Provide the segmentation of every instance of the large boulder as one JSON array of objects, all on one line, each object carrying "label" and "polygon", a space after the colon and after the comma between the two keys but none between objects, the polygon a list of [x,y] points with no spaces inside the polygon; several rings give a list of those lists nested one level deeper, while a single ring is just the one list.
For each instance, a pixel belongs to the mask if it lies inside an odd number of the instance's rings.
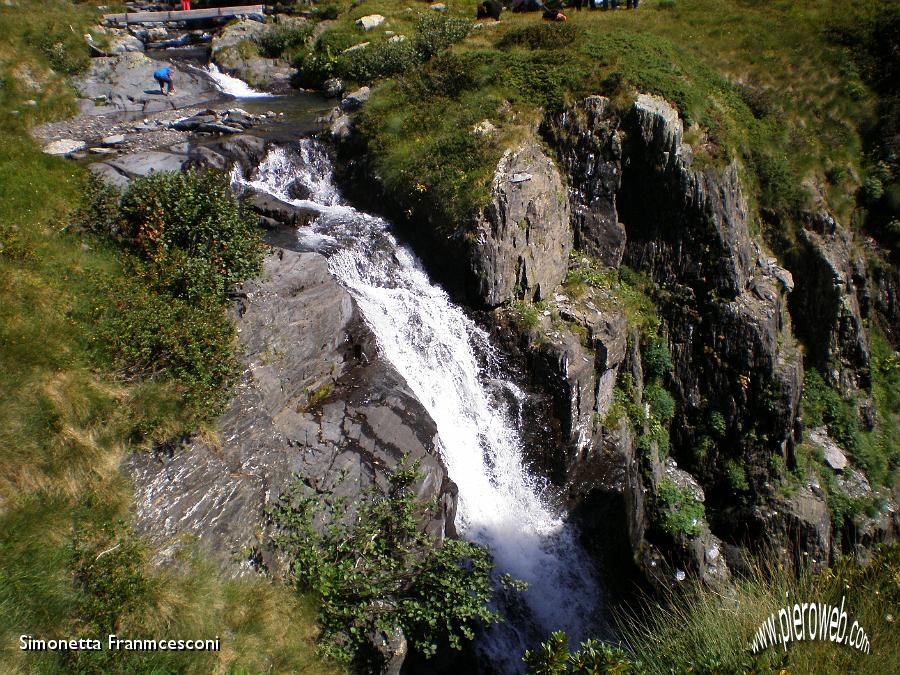
[{"label": "large boulder", "polygon": [[[131,52],[119,56],[95,58],[91,60],[91,68],[85,76],[76,79],[75,86],[79,96],[88,100],[89,105],[81,106],[82,115],[100,115],[125,112],[152,113],[198,105],[216,100],[220,95],[212,80],[201,70],[187,67],[176,71],[174,77],[175,93],[172,97],[160,94],[158,85],[152,75],[159,67],[172,64],[161,60],[152,60],[139,52]],[[92,101],[99,101],[101,105],[94,105]]]},{"label": "large boulder", "polygon": [[573,241],[568,202],[563,181],[555,164],[544,152],[536,140],[529,140],[514,151],[507,151],[498,165],[493,181],[491,202],[480,215],[473,231],[466,234],[470,240],[469,261],[476,300],[482,305],[495,306],[516,298],[540,299],[549,295],[564,278]]}]

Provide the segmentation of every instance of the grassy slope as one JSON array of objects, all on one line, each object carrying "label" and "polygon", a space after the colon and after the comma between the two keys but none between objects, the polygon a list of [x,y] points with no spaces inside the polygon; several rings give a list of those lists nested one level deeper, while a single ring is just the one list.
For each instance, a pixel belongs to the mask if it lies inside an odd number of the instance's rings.
[{"label": "grassy slope", "polygon": [[[96,597],[74,582],[74,542],[106,548],[116,539],[101,526],[127,520],[131,489],[118,467],[126,454],[140,449],[129,443],[144,422],[173,434],[184,428],[173,390],[166,382],[124,383],[112,376],[91,350],[91,328],[80,319],[92,304],[110,301],[95,293],[92,272],[121,270],[121,254],[109,245],[62,232],[65,214],[78,199],[84,173],[72,163],[43,155],[27,134],[27,126],[73,112],[74,100],[62,76],[48,69],[51,62],[58,71],[74,70],[84,62],[82,38],[97,11],[90,5],[19,0],[15,8],[0,7],[0,276],[0,644],[0,671],[70,672],[112,669],[167,672],[333,672],[314,654],[314,612],[291,589],[260,580],[227,581],[186,546],[178,572],[158,572],[145,561],[149,555],[139,543],[132,558],[148,591],[119,614],[117,629],[133,636],[222,636],[223,650],[217,654],[160,653],[129,657],[116,665],[91,658],[72,661],[44,654],[30,655],[18,650],[18,634],[47,638],[97,634],[85,609]],[[26,86],[27,76],[37,80],[41,91]],[[128,538],[127,527],[117,527]],[[23,105],[34,98],[37,106]]]},{"label": "grassy slope", "polygon": [[[424,83],[416,75],[383,85],[364,115],[363,128],[381,173],[394,192],[411,205],[444,208],[448,227],[458,226],[468,207],[484,202],[492,168],[504,148],[538,117],[538,106],[555,107],[589,93],[607,93],[625,102],[630,91],[642,90],[660,94],[676,104],[692,127],[686,136],[700,151],[701,161],[739,160],[752,201],[786,212],[801,201],[800,181],[810,175],[826,188],[833,209],[847,223],[862,162],[860,130],[872,121],[875,99],[862,83],[851,59],[827,34],[829,24],[854,22],[872,9],[835,1],[765,2],[717,0],[686,0],[667,10],[651,0],[638,12],[570,12],[568,24],[547,26],[545,32],[561,35],[556,46],[551,38],[538,50],[526,44],[505,44],[511,33],[540,25],[539,16],[506,14],[501,24],[474,31],[466,42],[453,50],[455,58],[432,63]],[[410,34],[414,14],[406,11],[407,3],[380,0],[355,3],[349,13],[341,15],[327,40],[341,47],[361,41],[383,39],[378,30],[365,33],[351,24],[358,16],[378,11],[388,17],[386,28]],[[470,141],[458,132],[483,119],[492,120],[503,132],[494,144]],[[451,14],[473,17],[475,1],[450,3]],[[430,200],[428,190],[441,192]]]}]

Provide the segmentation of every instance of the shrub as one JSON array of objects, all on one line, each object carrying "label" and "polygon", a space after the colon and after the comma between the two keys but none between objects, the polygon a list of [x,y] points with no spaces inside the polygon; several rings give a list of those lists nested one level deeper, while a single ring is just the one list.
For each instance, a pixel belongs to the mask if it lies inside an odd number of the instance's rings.
[{"label": "shrub", "polygon": [[118,237],[121,233],[119,218],[119,201],[121,197],[120,191],[92,172],[89,172],[86,177],[81,200],[75,209],[71,217],[71,222],[83,230],[104,236]]},{"label": "shrub", "polygon": [[101,279],[98,289],[111,299],[102,303],[94,318],[96,348],[115,364],[129,378],[163,376],[170,377],[177,383],[181,398],[189,410],[187,417],[195,421],[217,415],[224,409],[230,387],[237,373],[234,342],[235,329],[218,298],[177,297],[158,285],[165,271],[152,265],[133,260],[124,277],[109,276]]},{"label": "shrub", "polygon": [[292,24],[288,25],[277,24],[256,38],[256,42],[259,48],[260,54],[268,58],[277,58],[287,53],[291,53],[303,47],[312,34],[312,26],[307,24]]},{"label": "shrub", "polygon": [[688,488],[680,488],[669,480],[665,479],[659,483],[656,496],[658,501],[659,521],[660,527],[667,533],[674,536],[682,535],[693,536],[700,534],[702,528],[701,523],[705,515],[704,505],[696,499]]},{"label": "shrub", "polygon": [[664,341],[657,339],[646,345],[643,350],[643,365],[645,378],[648,380],[661,379],[667,373],[673,369],[673,364],[668,347]]},{"label": "shrub", "polygon": [[745,492],[749,491],[750,487],[745,468],[738,462],[733,460],[729,460],[726,465],[726,477],[729,488],[734,492]]},{"label": "shrub", "polygon": [[472,24],[471,20],[451,17],[443,13],[429,12],[418,22],[413,40],[413,45],[423,60],[427,60],[454,44],[463,40],[471,30]]},{"label": "shrub", "polygon": [[640,662],[634,663],[627,653],[619,647],[595,640],[589,640],[582,642],[578,651],[572,652],[568,645],[569,639],[563,631],[553,632],[548,641],[542,643],[538,651],[526,651],[523,657],[527,674],[532,675],[561,675],[567,673],[613,673],[623,675],[640,671]]},{"label": "shrub", "polygon": [[509,48],[515,46],[526,47],[530,49],[564,49],[584,39],[584,31],[572,23],[539,23],[509,31],[498,43],[499,48]]},{"label": "shrub", "polygon": [[[404,461],[390,477],[386,495],[375,486],[365,494],[354,517],[344,511],[342,503],[329,497],[308,497],[299,481],[280,497],[268,514],[279,530],[273,541],[293,561],[292,570],[298,585],[312,592],[319,599],[319,620],[326,652],[343,660],[365,660],[367,634],[374,629],[390,631],[400,626],[413,649],[429,658],[435,653],[438,643],[446,639],[451,647],[459,650],[462,639],[472,640],[475,625],[499,620],[499,615],[487,607],[492,595],[490,576],[492,565],[486,548],[455,539],[446,539],[440,546],[418,526],[435,504],[424,505],[416,502],[415,485],[419,476],[418,464],[408,466]],[[332,524],[319,533],[312,525],[326,515],[326,502],[332,502]]]},{"label": "shrub", "polygon": [[335,66],[335,74],[358,82],[370,82],[379,78],[388,77],[408,71],[419,63],[419,57],[414,47],[407,41],[397,43],[383,42],[340,56],[337,60]]},{"label": "shrub", "polygon": [[665,389],[657,384],[649,384],[644,391],[644,396],[650,406],[651,414],[662,423],[668,423],[673,419],[675,412],[675,402],[671,394]]},{"label": "shrub", "polygon": [[[145,258],[167,267],[173,274],[180,275],[177,283],[187,289],[193,284],[197,273],[203,284],[208,284],[208,273],[199,271],[204,263],[221,280],[216,288],[223,289],[259,274],[263,250],[253,216],[230,194],[228,177],[221,173],[189,171],[185,173],[160,173],[136,180],[131,184],[122,197],[120,208],[123,237]],[[177,250],[184,255],[171,260]]]}]

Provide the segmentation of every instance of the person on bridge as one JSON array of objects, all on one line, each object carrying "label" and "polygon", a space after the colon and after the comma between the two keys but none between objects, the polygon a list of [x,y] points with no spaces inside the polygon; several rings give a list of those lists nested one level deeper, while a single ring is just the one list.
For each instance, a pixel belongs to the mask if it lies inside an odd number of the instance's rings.
[{"label": "person on bridge", "polygon": [[173,95],[175,92],[173,81],[173,76],[176,69],[175,65],[159,67],[153,75],[160,88],[160,93],[169,96]]},{"label": "person on bridge", "polygon": [[191,9],[191,5],[190,0],[181,0],[181,7],[183,11],[190,11]]}]

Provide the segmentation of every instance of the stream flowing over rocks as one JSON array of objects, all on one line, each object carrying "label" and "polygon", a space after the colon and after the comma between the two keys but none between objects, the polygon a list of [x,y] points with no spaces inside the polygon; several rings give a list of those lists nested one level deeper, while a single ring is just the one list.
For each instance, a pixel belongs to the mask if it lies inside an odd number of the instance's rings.
[{"label": "stream flowing over rocks", "polygon": [[[543,482],[525,468],[520,425],[522,391],[504,378],[489,338],[440,288],[432,283],[411,250],[398,244],[387,222],[344,204],[332,185],[329,160],[316,143],[303,140],[299,157],[281,148],[274,149],[249,179],[237,178],[241,183],[302,209],[317,208],[321,211],[308,231],[300,230],[300,242],[326,252],[331,272],[350,293],[377,341],[379,355],[393,366],[436,424],[441,458],[458,489],[457,528],[462,537],[491,546],[498,574],[510,573],[531,586],[504,611],[508,621],[489,630],[478,646],[496,666],[509,673],[521,670],[520,653],[553,630],[565,630],[576,639],[587,637],[601,608],[599,589],[589,560],[576,541],[575,533],[548,499]],[[298,180],[309,190],[309,198],[296,200],[289,194]]]},{"label": "stream flowing over rocks", "polygon": [[[265,510],[297,479],[309,494],[345,497],[353,505],[371,485],[381,487],[405,454],[422,463],[417,495],[440,506],[424,527],[438,542],[456,535],[491,547],[498,582],[506,572],[530,585],[521,596],[501,590],[496,601],[507,621],[478,633],[473,656],[485,672],[520,673],[522,653],[559,629],[575,640],[608,636],[607,605],[628,579],[669,590],[689,577],[714,585],[747,568],[747,552],[766,546],[780,556],[827,565],[838,553],[857,553],[900,532],[895,496],[871,484],[823,426],[805,430],[800,410],[804,355],[833,387],[860,401],[860,420],[872,419],[868,319],[878,313],[896,337],[900,281],[883,270],[867,270],[850,233],[821,205],[804,216],[797,253],[776,258],[753,233],[737,164],[696,163],[677,111],[662,98],[640,94],[625,111],[594,95],[547,117],[498,160],[489,202],[449,237],[422,221],[411,222],[359,153],[353,115],[369,101],[369,87],[345,94],[342,81],[327,82],[330,94],[343,100],[320,120],[335,149],[292,130],[279,132],[280,114],[260,107],[290,75],[284,64],[240,55],[239,43],[264,29],[257,20],[240,20],[216,35],[161,26],[119,31],[80,85],[80,118],[35,130],[46,151],[88,161],[93,172],[119,187],[152,172],[207,168],[228,172],[272,245],[261,277],[236,288],[233,314],[243,355],[243,371],[233,400],[212,434],[192,436],[127,460],[135,486],[135,523],[157,546],[159,564],[175,564],[183,540],[197,541],[229,574],[283,573],[286,562],[273,552]],[[631,383],[636,407],[649,411],[643,351],[648,340],[608,288],[590,286],[575,295],[563,287],[568,272],[589,262],[614,275],[624,264],[653,282],[659,332],[672,359],[664,383],[678,409],[668,456],[650,436],[650,425],[607,418],[623,379]],[[813,478],[788,495],[776,489],[772,465],[794,466],[801,439],[820,450],[840,492],[851,499],[881,499],[885,506],[859,522],[851,540],[833,528],[826,494]],[[211,43],[212,62],[181,67],[174,98],[153,91],[152,70],[184,47]],[[663,532],[658,523],[668,507],[656,497],[669,484],[707,508],[686,533]],[[739,461],[754,500],[736,501],[726,470]],[[385,662],[398,669],[406,650],[402,631],[385,645]],[[710,419],[717,419],[717,440],[702,458],[692,452],[709,435]],[[536,309],[528,326],[511,318],[511,303]],[[378,25],[376,15],[361,18],[364,28]],[[493,133],[488,121],[476,127],[480,135]]]}]

